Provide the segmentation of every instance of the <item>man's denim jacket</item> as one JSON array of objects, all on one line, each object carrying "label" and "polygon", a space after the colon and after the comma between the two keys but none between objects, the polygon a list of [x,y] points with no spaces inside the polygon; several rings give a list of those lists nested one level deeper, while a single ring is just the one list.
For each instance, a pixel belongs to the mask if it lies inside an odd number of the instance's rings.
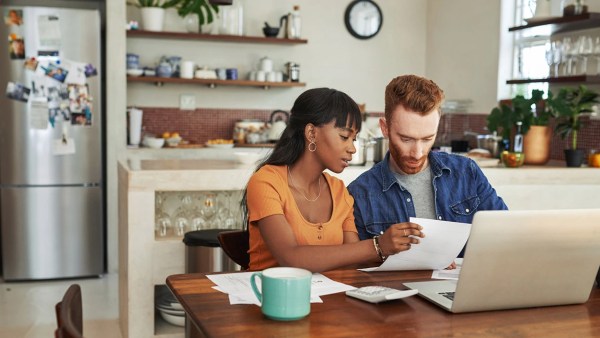
[{"label": "man's denim jacket", "polygon": [[[508,209],[502,198],[498,196],[479,167],[473,160],[463,156],[439,152],[430,152],[428,156],[430,170],[432,170],[432,181],[436,218],[440,220],[458,222],[471,223],[475,212],[479,210],[504,210]],[[390,155],[389,150],[383,161],[379,162],[366,172],[362,174],[347,187],[355,201],[354,208],[355,221],[359,236],[363,240],[383,233],[387,228],[396,223],[408,222],[410,217],[415,217],[415,211],[411,194],[400,185],[389,168]]]}]

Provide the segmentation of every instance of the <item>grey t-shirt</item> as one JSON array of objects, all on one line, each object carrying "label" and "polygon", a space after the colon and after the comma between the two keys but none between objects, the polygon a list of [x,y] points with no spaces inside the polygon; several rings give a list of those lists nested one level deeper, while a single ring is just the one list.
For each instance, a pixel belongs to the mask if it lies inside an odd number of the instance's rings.
[{"label": "grey t-shirt", "polygon": [[429,165],[420,172],[416,174],[410,174],[398,173],[392,170],[393,173],[399,184],[409,192],[412,196],[412,201],[405,201],[408,203],[413,203],[415,209],[416,217],[430,219],[436,219],[432,180],[432,174]]}]

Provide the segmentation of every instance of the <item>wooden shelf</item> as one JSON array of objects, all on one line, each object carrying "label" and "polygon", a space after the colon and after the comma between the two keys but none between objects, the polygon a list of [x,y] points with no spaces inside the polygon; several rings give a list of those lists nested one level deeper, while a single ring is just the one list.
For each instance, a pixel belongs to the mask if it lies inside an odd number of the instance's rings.
[{"label": "wooden shelf", "polygon": [[127,30],[127,37],[151,38],[174,39],[201,40],[209,41],[226,42],[253,43],[276,44],[305,44],[309,41],[305,39],[295,39],[273,38],[254,36],[221,35],[175,32],[161,32],[138,30]]},{"label": "wooden shelf", "polygon": [[596,84],[600,84],[600,75],[577,75],[575,76],[568,76],[549,78],[527,79],[513,79],[505,81],[508,84],[514,84],[537,83],[541,82],[554,83],[579,83]]},{"label": "wooden shelf", "polygon": [[585,14],[569,16],[556,17],[529,23],[526,25],[508,28],[510,32],[528,29],[535,27],[550,25],[551,29],[551,34],[561,33],[570,31],[596,27],[600,27],[600,13],[585,13]]},{"label": "wooden shelf", "polygon": [[212,88],[213,88],[219,85],[228,86],[235,86],[258,87],[266,89],[275,87],[279,88],[300,87],[306,86],[306,84],[301,82],[264,82],[245,80],[230,80],[208,79],[191,79],[179,78],[153,77],[141,76],[139,77],[127,76],[127,81],[130,83],[134,82],[147,83],[153,83],[159,86],[161,86],[166,83],[185,84],[204,84]]}]

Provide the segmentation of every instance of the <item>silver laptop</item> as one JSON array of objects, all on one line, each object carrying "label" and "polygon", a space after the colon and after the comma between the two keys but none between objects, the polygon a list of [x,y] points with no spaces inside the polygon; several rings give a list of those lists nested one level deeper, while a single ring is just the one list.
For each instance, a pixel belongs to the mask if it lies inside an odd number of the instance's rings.
[{"label": "silver laptop", "polygon": [[588,300],[600,265],[600,209],[574,210],[496,211],[480,211],[475,214],[458,282],[446,280],[404,283],[409,289],[418,289],[419,295],[451,312],[457,313],[583,303]]}]

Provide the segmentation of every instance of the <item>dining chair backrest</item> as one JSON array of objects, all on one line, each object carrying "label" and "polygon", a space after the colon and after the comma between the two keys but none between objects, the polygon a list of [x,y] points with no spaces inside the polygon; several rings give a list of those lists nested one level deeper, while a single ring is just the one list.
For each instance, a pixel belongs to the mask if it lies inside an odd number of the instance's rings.
[{"label": "dining chair backrest", "polygon": [[247,270],[249,266],[249,256],[248,252],[249,248],[249,232],[246,230],[234,230],[232,231],[223,231],[218,234],[218,239],[222,249],[234,262],[240,266],[242,270]]},{"label": "dining chair backrest", "polygon": [[56,304],[55,308],[57,320],[57,328],[55,332],[55,338],[82,338],[83,336],[82,304],[81,289],[78,284],[72,284],[65,293],[61,301]]}]

